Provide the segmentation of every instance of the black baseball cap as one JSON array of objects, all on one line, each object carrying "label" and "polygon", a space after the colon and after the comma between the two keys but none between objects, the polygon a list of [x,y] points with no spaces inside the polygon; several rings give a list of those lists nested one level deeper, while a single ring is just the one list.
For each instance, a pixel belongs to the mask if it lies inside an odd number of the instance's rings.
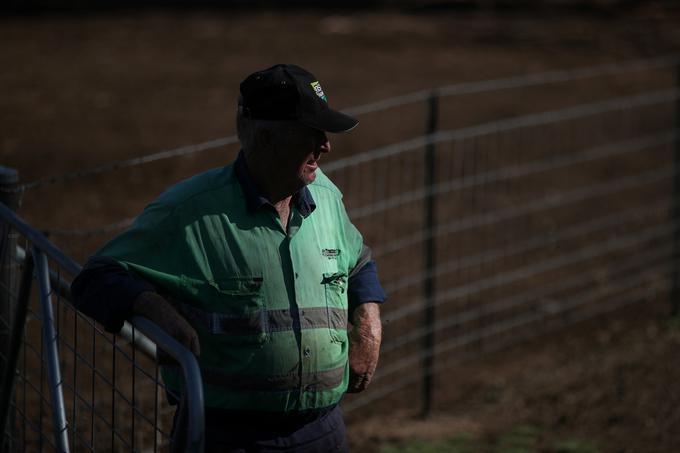
[{"label": "black baseball cap", "polygon": [[333,109],[329,107],[327,98],[317,78],[309,72],[295,65],[287,64],[278,64],[267,69],[250,74],[240,85],[241,97],[239,101],[244,116],[255,119],[270,120],[294,120],[316,129],[334,133],[349,131],[359,123],[356,119]]}]

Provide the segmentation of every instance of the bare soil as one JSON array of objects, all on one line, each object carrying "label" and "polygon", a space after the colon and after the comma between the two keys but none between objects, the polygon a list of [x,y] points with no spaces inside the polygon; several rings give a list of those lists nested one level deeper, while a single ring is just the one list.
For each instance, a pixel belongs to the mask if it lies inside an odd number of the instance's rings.
[{"label": "bare soil", "polygon": [[415,439],[449,439],[462,435],[470,436],[487,451],[506,451],[498,446],[508,434],[521,427],[531,427],[534,434],[531,451],[553,452],[561,442],[578,441],[594,446],[603,452],[672,452],[680,450],[680,351],[680,329],[668,317],[667,305],[660,300],[656,305],[638,306],[561,331],[549,338],[540,338],[480,359],[461,363],[439,373],[432,414],[426,418],[421,417],[419,402],[415,401],[411,410],[388,411],[363,421],[356,413],[350,425],[351,438],[356,451],[374,451],[382,447],[403,445]]}]

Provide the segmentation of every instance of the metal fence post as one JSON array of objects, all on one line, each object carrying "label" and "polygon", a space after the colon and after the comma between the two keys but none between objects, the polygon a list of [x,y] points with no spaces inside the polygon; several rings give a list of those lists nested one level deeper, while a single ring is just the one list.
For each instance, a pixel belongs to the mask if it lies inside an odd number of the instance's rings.
[{"label": "metal fence post", "polygon": [[[11,401],[13,396],[15,376],[15,370],[19,354],[21,348],[33,277],[34,268],[32,255],[28,254],[25,259],[17,301],[16,313],[14,313],[13,325],[11,329],[12,335],[10,339],[9,350],[9,354],[7,360],[8,365],[4,371],[0,379],[1,384],[0,391],[0,425],[3,435],[0,441],[0,452],[12,451],[11,442],[6,442],[7,437],[4,434],[8,427],[8,421],[13,413],[10,412]],[[13,429],[13,421],[8,430]],[[6,446],[10,450],[5,450]]]},{"label": "metal fence post", "polygon": [[[675,99],[674,124],[673,173],[672,216],[671,220],[673,227],[673,245],[671,285],[670,297],[671,301],[671,316],[678,316],[680,313],[680,263],[677,258],[680,258],[680,132],[678,132],[680,128],[680,99]],[[675,85],[676,89],[680,89],[680,66],[677,66],[675,71],[676,83]]]},{"label": "metal fence post", "polygon": [[[8,223],[2,222],[0,226],[0,346],[1,360],[0,371],[3,375],[7,365],[6,360],[8,356],[11,336],[12,317],[15,302],[11,294],[14,284],[13,272],[17,262],[13,258],[16,252],[17,236]],[[14,169],[0,166],[0,202],[4,203],[10,209],[17,210],[19,198],[18,185],[18,172]]]},{"label": "metal fence post", "polygon": [[[13,334],[12,327],[16,309],[16,301],[12,295],[15,284],[15,271],[17,266],[16,259],[17,234],[6,222],[0,222],[0,289],[0,328],[0,376],[7,377],[14,373],[9,368],[11,364],[10,359],[12,338]],[[15,210],[19,207],[20,194],[18,182],[19,181],[18,170],[0,166],[0,202],[5,204],[10,209]],[[13,423],[14,412],[3,415],[4,423],[9,416],[10,427]],[[0,427],[3,440],[5,437],[5,423]],[[2,408],[1,410],[9,410],[9,408]],[[1,444],[0,451],[4,451]]]},{"label": "metal fence post", "polygon": [[[425,304],[424,311],[424,320],[425,334],[422,345],[423,352],[422,375],[421,416],[426,418],[429,414],[431,407],[434,353],[434,332],[435,312],[434,299],[435,283],[434,279],[435,257],[435,238],[434,234],[436,221],[435,214],[435,199],[434,186],[436,182],[435,169],[436,165],[435,146],[432,140],[428,140],[425,150],[425,160],[424,183],[427,194],[424,205],[424,217],[426,236],[424,247],[424,268],[425,278],[423,287]],[[426,133],[430,135],[436,133],[438,120],[438,92],[433,91],[427,101],[428,110],[427,114]]]}]

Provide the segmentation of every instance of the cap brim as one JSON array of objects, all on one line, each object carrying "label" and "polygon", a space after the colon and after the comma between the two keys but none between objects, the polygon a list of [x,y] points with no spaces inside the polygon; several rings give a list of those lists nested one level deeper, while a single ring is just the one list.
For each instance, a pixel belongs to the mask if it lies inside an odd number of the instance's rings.
[{"label": "cap brim", "polygon": [[300,121],[310,127],[332,133],[338,133],[350,131],[358,125],[358,120],[350,116],[331,109],[326,109],[310,118],[302,118]]}]

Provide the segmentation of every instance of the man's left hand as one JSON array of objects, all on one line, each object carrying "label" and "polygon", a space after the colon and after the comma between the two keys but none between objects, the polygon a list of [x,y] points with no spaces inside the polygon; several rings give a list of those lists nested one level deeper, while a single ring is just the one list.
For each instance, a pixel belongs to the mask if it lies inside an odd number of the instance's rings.
[{"label": "man's left hand", "polygon": [[377,366],[382,335],[382,328],[380,318],[379,303],[363,303],[355,309],[352,321],[353,327],[349,334],[349,354],[350,376],[348,392],[355,393],[363,391],[370,383]]}]

